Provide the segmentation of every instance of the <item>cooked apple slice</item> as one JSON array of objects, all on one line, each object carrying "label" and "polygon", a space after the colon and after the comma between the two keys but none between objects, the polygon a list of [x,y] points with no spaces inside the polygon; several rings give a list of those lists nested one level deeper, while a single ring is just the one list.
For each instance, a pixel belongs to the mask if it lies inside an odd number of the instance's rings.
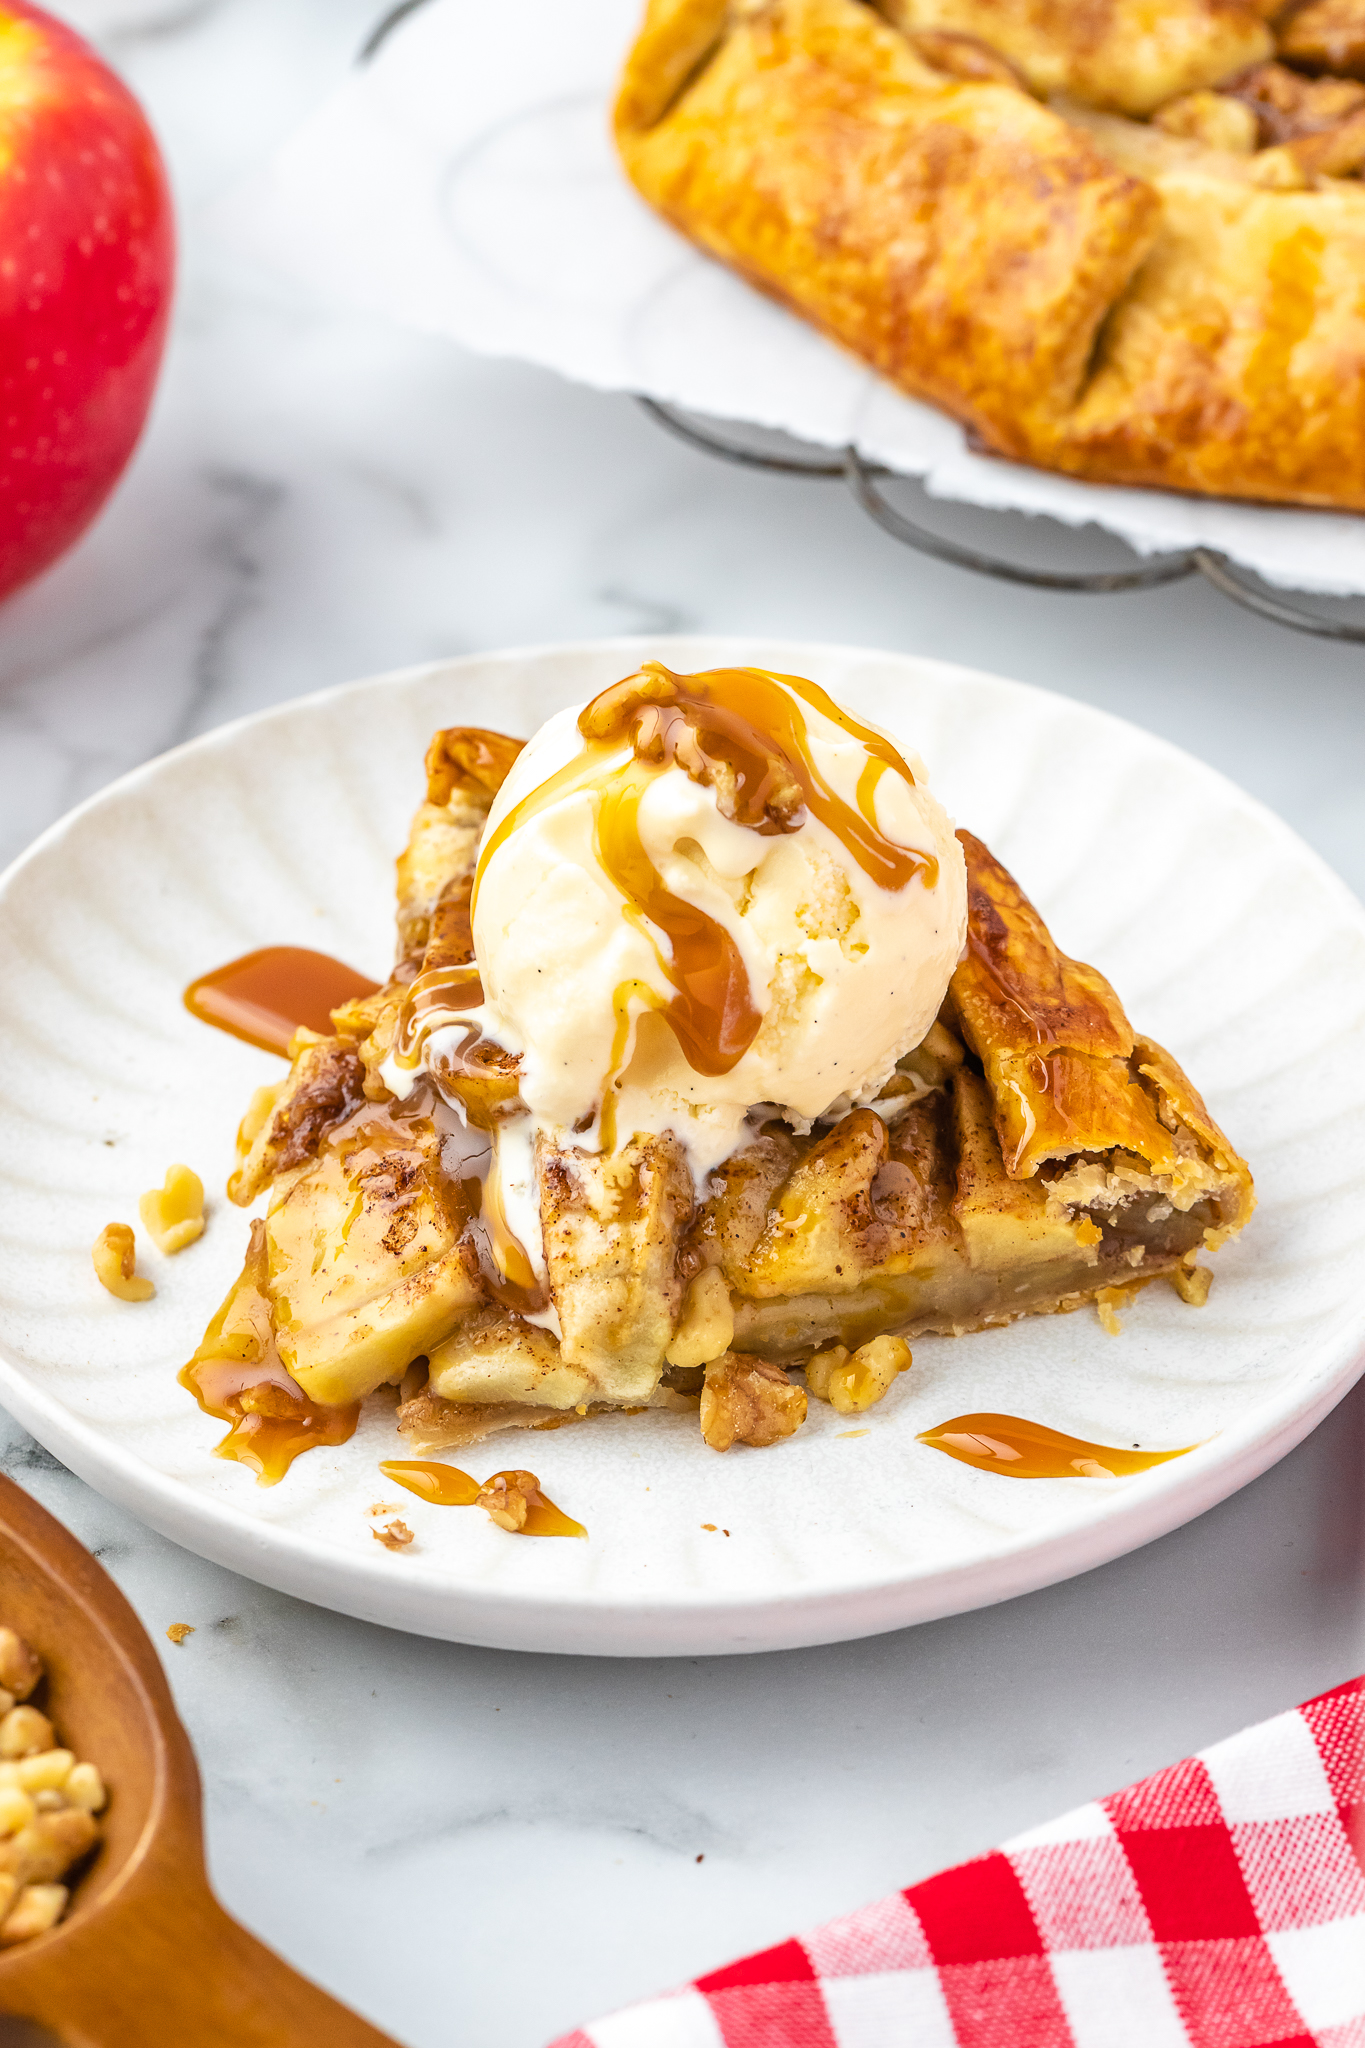
[{"label": "cooked apple slice", "polygon": [[676,1239],[694,1204],[691,1178],[680,1142],[671,1134],[638,1137],[611,1154],[591,1154],[539,1138],[537,1164],[546,1260],[552,1293],[562,1329],[562,1355],[567,1364],[586,1368],[593,1383],[592,1399],[628,1403],[648,1401],[660,1378],[665,1351],[679,1318],[683,1286],[676,1259]]},{"label": "cooked apple slice", "polygon": [[312,1166],[279,1183],[267,1217],[268,1287],[279,1354],[288,1369],[313,1399],[333,1404],[355,1400],[400,1377],[414,1357],[428,1352],[481,1301],[472,1252],[458,1241],[463,1222],[453,1189],[440,1172],[439,1137],[431,1120],[374,1109],[347,1124]]},{"label": "cooked apple slice", "polygon": [[554,1334],[497,1308],[489,1308],[463,1322],[430,1353],[430,1391],[447,1401],[459,1403],[526,1403],[557,1411],[571,1410],[599,1397],[590,1371],[565,1359]]}]

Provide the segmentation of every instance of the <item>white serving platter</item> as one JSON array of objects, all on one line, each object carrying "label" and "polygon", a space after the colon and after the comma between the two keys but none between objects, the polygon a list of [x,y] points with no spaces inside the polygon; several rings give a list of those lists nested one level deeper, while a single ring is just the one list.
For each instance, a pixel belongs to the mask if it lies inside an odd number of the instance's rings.
[{"label": "white serving platter", "polygon": [[[0,880],[0,1401],[87,1482],[177,1541],[259,1581],[355,1616],[438,1637],[527,1650],[629,1655],[725,1653],[843,1640],[998,1601],[1095,1566],[1182,1524],[1258,1475],[1304,1436],[1353,1383],[1365,1358],[1365,909],[1278,819],[1205,766],[1130,725],[1045,692],[933,660],[784,641],[656,636],[474,656],[352,684],[221,729],[129,775],[52,828]],[[222,1433],[175,1381],[241,1261],[248,1221],[222,1197],[237,1122],[254,1085],[279,1075],[279,1062],[195,1021],[180,1004],[191,977],[261,944],[306,943],[381,977],[392,954],[392,863],[421,787],[423,750],[435,726],[468,721],[522,733],[652,656],[686,669],[752,662],[810,676],[922,752],[948,810],[990,842],[1039,904],[1061,944],[1111,976],[1137,1025],[1172,1048],[1254,1168],[1261,1205],[1242,1240],[1219,1253],[1210,1304],[1192,1311],[1162,1285],[1146,1290],[1109,1338],[1090,1309],[954,1340],[919,1340],[913,1369],[879,1408],[851,1421],[819,1403],[799,1436],[768,1451],[709,1452],[692,1418],[650,1413],[488,1441],[454,1460],[479,1475],[523,1460],[590,1533],[588,1542],[510,1538],[475,1510],[442,1510],[400,1495],[416,1543],[399,1555],[373,1541],[370,1504],[394,1496],[376,1465],[405,1451],[383,1406],[344,1448],[308,1453],[273,1490],[211,1452]],[[1102,1442],[1202,1448],[1133,1478],[1014,1481],[966,1467],[916,1442],[917,1431],[974,1409],[1014,1412]],[[118,1303],[95,1282],[89,1246],[179,1159],[196,1166],[212,1195],[205,1238],[173,1260],[141,1252],[159,1292],[146,1306]]]}]

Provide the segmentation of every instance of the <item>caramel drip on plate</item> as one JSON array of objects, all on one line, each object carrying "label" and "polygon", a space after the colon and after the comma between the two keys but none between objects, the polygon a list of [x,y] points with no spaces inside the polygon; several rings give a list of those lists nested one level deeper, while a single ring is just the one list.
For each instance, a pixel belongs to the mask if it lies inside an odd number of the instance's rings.
[{"label": "caramel drip on plate", "polygon": [[[524,1535],[547,1537],[569,1537],[586,1538],[588,1534],[586,1527],[568,1516],[542,1493],[538,1493],[538,1497],[529,1503],[526,1521],[520,1533]],[[491,1485],[500,1477],[513,1475],[494,1474],[487,1484]]]},{"label": "caramel drip on plate", "polygon": [[246,1464],[266,1486],[278,1483],[298,1455],[312,1449],[343,1444],[355,1433],[361,1405],[327,1406],[310,1400],[280,1361],[274,1340],[269,1301],[265,1293],[266,1259],[264,1224],[254,1222],[247,1259],[238,1285],[208,1327],[196,1354],[178,1375],[179,1383],[194,1395],[202,1411],[233,1425],[214,1451],[217,1456]]},{"label": "caramel drip on plate", "polygon": [[299,947],[273,946],[249,953],[196,979],[184,990],[184,1004],[197,1018],[265,1050],[285,1054],[296,1030],[302,1026],[326,1035],[331,1032],[331,1011],[347,1002],[373,994],[379,985],[333,957]]},{"label": "caramel drip on plate", "polygon": [[476,1503],[482,1483],[459,1468],[436,1461],[381,1461],[379,1468],[387,1480],[402,1486],[430,1504],[438,1506],[470,1506]]},{"label": "caramel drip on plate", "polygon": [[[485,1489],[495,1487],[500,1479],[514,1484],[522,1476],[514,1470],[495,1473],[482,1483],[460,1469],[434,1461],[384,1461],[379,1468],[386,1478],[404,1487],[434,1506],[474,1506]],[[528,1504],[527,1518],[519,1534],[546,1537],[587,1537],[586,1527],[566,1515],[537,1488],[536,1495]]]},{"label": "caramel drip on plate", "polygon": [[1077,1438],[1022,1418],[991,1411],[961,1415],[919,1435],[917,1440],[974,1467],[1017,1478],[1119,1477],[1136,1473],[1189,1453],[1197,1445],[1155,1452],[1127,1449]]},{"label": "caramel drip on plate", "polygon": [[[764,836],[796,832],[812,814],[836,836],[875,885],[898,892],[917,876],[929,888],[937,882],[938,864],[932,856],[891,842],[876,825],[875,790],[882,774],[891,769],[913,787],[914,774],[891,742],[842,710],[814,683],[756,669],[723,669],[682,677],[653,662],[592,700],[578,718],[585,749],[515,804],[488,837],[479,855],[473,899],[489,862],[510,835],[539,812],[581,789],[592,795],[598,858],[622,895],[624,914],[649,934],[674,993],[662,1011],[693,1071],[711,1076],[729,1073],[752,1044],[762,1020],[739,948],[727,927],[669,891],[640,841],[638,805],[651,776],[674,765],[714,792],[721,815]],[[828,785],[813,760],[803,705],[816,710],[862,744],[872,758],[860,777],[855,808]]]}]

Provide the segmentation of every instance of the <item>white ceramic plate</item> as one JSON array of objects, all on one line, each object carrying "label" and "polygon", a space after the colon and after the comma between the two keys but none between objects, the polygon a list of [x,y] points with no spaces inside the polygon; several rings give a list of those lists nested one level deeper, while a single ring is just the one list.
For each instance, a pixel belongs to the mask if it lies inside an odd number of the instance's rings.
[{"label": "white ceramic plate", "polygon": [[[0,883],[0,1400],[85,1480],[182,1544],[268,1584],[364,1618],[437,1636],[514,1648],[606,1654],[706,1654],[843,1640],[999,1600],[1092,1567],[1181,1524],[1256,1476],[1306,1434],[1355,1379],[1365,1343],[1365,910],[1286,826],[1201,764],[1132,727],[1048,693],[937,662],[871,652],[756,640],[644,638],[472,657],[337,689],[218,731],[130,775],[51,829]],[[376,1462],[404,1451],[383,1407],[340,1450],[312,1452],[273,1490],[210,1453],[223,1427],[201,1414],[174,1377],[239,1266],[248,1222],[221,1197],[237,1121],[253,1086],[280,1073],[279,1062],[194,1021],[179,1001],[192,976],[263,943],[307,943],[381,977],[391,956],[392,864],[420,789],[422,752],[435,726],[464,720],[528,734],[547,714],[628,672],[649,654],[684,669],[750,661],[809,676],[918,747],[949,810],[989,841],[1039,903],[1063,946],[1109,974],[1137,1024],[1172,1048],[1254,1167],[1261,1205],[1242,1241],[1220,1252],[1209,1306],[1194,1312],[1163,1287],[1146,1290],[1111,1339],[1089,1309],[956,1340],[919,1340],[914,1369],[865,1421],[866,1434],[820,1403],[797,1438],[768,1452],[710,1453],[691,1419],[649,1413],[480,1445],[458,1460],[479,1475],[529,1457],[549,1494],[590,1527],[589,1542],[512,1540],[475,1511],[443,1510],[400,1496],[416,1544],[396,1555],[374,1542],[366,1509],[386,1490]],[[1127,1480],[1012,1481],[965,1467],[914,1441],[919,1429],[971,1410],[1012,1411],[1097,1440],[1165,1447],[1209,1439],[1192,1455]],[[115,1302],[94,1280],[88,1248],[177,1159],[195,1165],[212,1193],[206,1237],[174,1260],[141,1252],[159,1293],[142,1307]]]}]

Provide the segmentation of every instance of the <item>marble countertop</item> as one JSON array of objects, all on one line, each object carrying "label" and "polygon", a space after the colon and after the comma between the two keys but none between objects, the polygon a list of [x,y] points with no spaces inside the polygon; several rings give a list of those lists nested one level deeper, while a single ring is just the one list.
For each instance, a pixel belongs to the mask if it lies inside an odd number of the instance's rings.
[{"label": "marble countertop", "polygon": [[[924,1875],[1365,1667],[1365,1385],[1278,1468],[1185,1530],[1073,1583],[973,1615],[858,1644],[768,1657],[626,1663],[494,1653],[407,1638],[291,1602],[180,1551],[92,1493],[9,1423],[0,1462],[93,1548],[129,1595],[161,1651],[204,1769],[211,1871],[226,1905],[295,1964],[414,2048],[467,2040],[535,2048],[566,2026]],[[916,650],[1016,675],[1116,711],[1177,741],[1263,798],[1365,892],[1365,651],[1312,642],[1246,616],[1200,584],[1116,599],[1053,597],[975,580],[904,552],[870,526],[841,490],[730,471],[665,439],[632,404],[341,311],[249,271],[199,230],[200,215],[342,78],[383,9],[382,0],[56,0],[56,11],[94,38],[142,96],[165,142],[179,197],[185,256],[176,333],[150,432],[114,503],[74,555],[0,612],[0,863],[76,801],[152,754],[227,719],[321,685],[457,651],[618,631],[755,630]],[[955,534],[1060,560],[1087,542],[1030,534],[1023,521],[936,510]],[[163,1634],[175,1621],[196,1629],[178,1649]]]}]

